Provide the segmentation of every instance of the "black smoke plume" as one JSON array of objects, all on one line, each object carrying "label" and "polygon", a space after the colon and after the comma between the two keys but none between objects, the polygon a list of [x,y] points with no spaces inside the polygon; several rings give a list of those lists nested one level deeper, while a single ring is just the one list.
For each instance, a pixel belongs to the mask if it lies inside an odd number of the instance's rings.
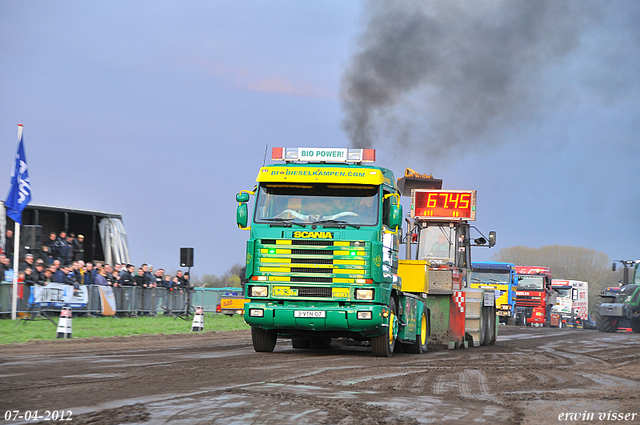
[{"label": "black smoke plume", "polygon": [[342,123],[354,147],[370,147],[382,142],[389,142],[443,156],[460,151],[497,144],[540,122],[562,107],[577,101],[581,88],[590,88],[598,99],[605,102],[639,81],[638,54],[640,50],[640,2],[629,1],[525,0],[471,1],[467,0],[411,1],[373,0],[365,3],[365,27],[359,38],[357,48],[343,76],[341,95],[345,117]]}]

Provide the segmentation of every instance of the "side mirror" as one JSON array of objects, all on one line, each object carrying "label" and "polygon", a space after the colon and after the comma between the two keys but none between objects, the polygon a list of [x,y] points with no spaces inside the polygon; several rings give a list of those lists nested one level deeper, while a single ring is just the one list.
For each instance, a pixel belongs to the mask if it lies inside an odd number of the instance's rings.
[{"label": "side mirror", "polygon": [[[237,208],[237,214],[236,212],[237,219],[237,223],[240,228],[245,228],[247,227],[248,219],[248,207],[246,203],[241,203]],[[248,199],[248,195],[247,193],[247,197]]]},{"label": "side mirror", "polygon": [[496,232],[494,231],[490,231],[489,234],[489,247],[491,247],[495,246],[496,242]]},{"label": "side mirror", "polygon": [[474,243],[477,245],[483,245],[487,242],[485,238],[483,237],[478,238],[474,239]]},{"label": "side mirror", "polygon": [[248,193],[244,192],[243,192],[236,194],[236,201],[240,203],[248,202],[250,198]]},{"label": "side mirror", "polygon": [[389,220],[388,226],[392,229],[397,230],[402,225],[403,209],[401,205],[390,205],[389,214]]}]

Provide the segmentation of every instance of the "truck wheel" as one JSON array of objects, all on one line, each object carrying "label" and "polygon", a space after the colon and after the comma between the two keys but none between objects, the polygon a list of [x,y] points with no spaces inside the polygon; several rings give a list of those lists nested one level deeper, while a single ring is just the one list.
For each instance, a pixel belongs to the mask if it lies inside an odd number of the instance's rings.
[{"label": "truck wheel", "polygon": [[391,357],[394,351],[398,329],[397,307],[394,298],[391,298],[389,305],[389,325],[384,334],[371,339],[371,345],[374,356],[379,357]]},{"label": "truck wheel", "polygon": [[618,318],[611,316],[600,316],[600,308],[601,304],[614,302],[614,297],[602,297],[595,303],[595,317],[597,329],[598,331],[612,333],[617,331],[618,327]]},{"label": "truck wheel", "polygon": [[310,346],[310,342],[308,339],[298,338],[292,338],[291,343],[292,341],[292,348],[297,349],[307,349],[311,348]]},{"label": "truck wheel", "polygon": [[277,337],[277,333],[272,330],[266,330],[255,327],[251,328],[252,341],[255,352],[272,352],[275,348]]},{"label": "truck wheel", "polygon": [[491,321],[491,307],[483,307],[482,310],[483,319],[482,320],[482,326],[483,328],[481,345],[490,345],[493,335],[495,326],[495,318]]},{"label": "truck wheel", "polygon": [[631,320],[631,328],[634,333],[640,333],[640,318],[636,318],[636,319]]},{"label": "truck wheel", "polygon": [[422,354],[427,352],[428,339],[430,330],[429,321],[425,311],[423,312],[419,324],[420,334],[416,335],[416,339],[414,343],[409,345],[404,345],[405,352],[415,354]]}]

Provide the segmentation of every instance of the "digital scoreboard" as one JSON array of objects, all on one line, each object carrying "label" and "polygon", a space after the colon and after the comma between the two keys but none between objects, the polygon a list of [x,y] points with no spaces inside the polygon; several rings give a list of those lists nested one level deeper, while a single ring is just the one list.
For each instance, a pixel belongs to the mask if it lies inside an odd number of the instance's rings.
[{"label": "digital scoreboard", "polygon": [[414,218],[428,220],[436,220],[440,219],[449,221],[452,220],[475,220],[476,204],[476,190],[431,190],[417,189],[412,191],[412,196],[411,217]]}]

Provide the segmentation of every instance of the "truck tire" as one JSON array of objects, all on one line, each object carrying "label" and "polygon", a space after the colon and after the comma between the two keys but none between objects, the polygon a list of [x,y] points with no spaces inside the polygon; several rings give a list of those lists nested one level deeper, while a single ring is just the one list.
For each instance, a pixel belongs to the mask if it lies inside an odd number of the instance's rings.
[{"label": "truck tire", "polygon": [[423,312],[419,324],[420,334],[416,335],[416,339],[414,343],[410,344],[402,344],[398,347],[403,347],[404,352],[414,354],[422,354],[427,352],[428,346],[428,340],[430,329],[429,319],[426,313],[427,312]]},{"label": "truck tire", "polygon": [[595,306],[595,317],[597,329],[598,331],[612,333],[617,331],[618,327],[618,317],[610,316],[600,316],[600,308],[601,304],[606,303],[610,303],[616,300],[612,297],[600,297]]},{"label": "truck tire", "polygon": [[292,338],[291,343],[292,341],[292,348],[297,349],[307,349],[311,348],[310,346],[310,342],[308,339],[300,338]]},{"label": "truck tire", "polygon": [[495,323],[495,318],[492,323],[491,316],[491,307],[482,307],[482,336],[481,345],[489,345],[492,339]]},{"label": "truck tire", "polygon": [[483,345],[491,345],[495,344],[494,336],[496,328],[496,322],[495,307],[486,307],[487,311],[486,321],[487,323],[487,329],[488,331]]},{"label": "truck tire", "polygon": [[634,333],[640,333],[640,318],[636,318],[631,320],[631,328]]},{"label": "truck tire", "polygon": [[255,352],[273,352],[276,344],[277,337],[277,333],[272,330],[266,330],[255,327],[251,328],[252,341]]},{"label": "truck tire", "polygon": [[386,332],[382,335],[375,337],[371,339],[371,345],[374,356],[379,357],[391,357],[394,351],[398,328],[397,307],[394,298],[391,298],[389,305],[389,325],[386,329]]}]

